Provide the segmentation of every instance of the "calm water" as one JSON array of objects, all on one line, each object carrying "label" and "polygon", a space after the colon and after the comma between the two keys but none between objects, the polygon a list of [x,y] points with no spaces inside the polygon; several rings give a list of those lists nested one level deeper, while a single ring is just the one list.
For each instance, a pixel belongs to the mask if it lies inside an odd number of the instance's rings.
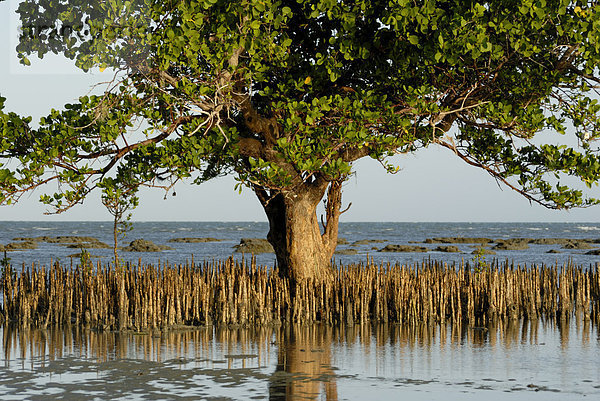
[{"label": "calm water", "polygon": [[[450,262],[472,259],[473,244],[458,244],[461,253],[443,253],[433,251],[438,244],[418,244],[431,250],[426,253],[382,253],[376,251],[388,244],[408,244],[412,242],[422,243],[426,238],[459,236],[474,237],[485,237],[493,239],[522,238],[549,238],[600,239],[600,224],[594,223],[374,223],[340,223],[340,236],[348,241],[349,245],[340,245],[338,249],[354,248],[358,251],[357,255],[335,255],[334,259],[341,263],[363,262],[371,258],[376,262],[409,263],[421,261],[425,258],[440,259]],[[162,245],[169,245],[176,249],[153,253],[120,252],[122,259],[156,264],[160,261],[174,263],[184,263],[193,257],[196,261],[228,258],[232,254],[234,245],[238,244],[241,238],[265,238],[268,231],[267,222],[138,222],[121,243],[126,245],[134,239],[143,238]],[[112,246],[112,222],[0,222],[0,244],[7,244],[17,237],[29,237],[71,235],[92,236]],[[549,264],[557,263],[562,264],[570,260],[578,264],[590,265],[600,262],[600,256],[585,255],[586,250],[563,249],[558,245],[531,245],[530,249],[522,251],[498,251],[496,256],[488,256],[487,259],[497,258],[502,261],[507,259],[522,264],[544,263]],[[14,265],[37,263],[48,264],[50,259],[70,263],[69,255],[79,251],[60,245],[40,242],[38,250],[14,251],[8,255]],[[223,240],[218,242],[188,244],[182,243],[168,243],[167,240],[180,237],[213,237]],[[89,252],[107,262],[112,260],[112,249],[93,249]],[[276,262],[273,254],[262,254],[257,256],[259,264],[272,265]],[[384,241],[365,245],[351,245],[356,241],[366,239]],[[555,254],[546,253],[551,249],[560,251]],[[241,258],[241,254],[235,254],[235,258]]]},{"label": "calm water", "polygon": [[[146,334],[98,332],[74,328],[39,330],[0,328],[3,349],[0,353],[0,400],[94,399],[153,400],[157,399],[224,400],[375,400],[383,399],[442,400],[565,400],[600,399],[600,335],[597,328],[574,318],[568,325],[546,322],[522,322],[481,328],[449,326],[423,327],[385,326],[359,326],[338,328],[315,326],[253,329],[204,329]],[[350,243],[339,247],[358,249],[357,256],[336,255],[335,259],[344,263],[367,261],[409,263],[429,258],[449,261],[472,260],[473,246],[459,244],[460,254],[433,252],[436,244],[420,244],[431,249],[426,253],[381,253],[376,250],[388,244],[422,243],[427,238],[445,236],[489,237],[493,239],[546,237],[600,239],[600,224],[558,223],[341,223],[340,235]],[[230,256],[242,237],[266,237],[267,223],[161,223],[136,223],[124,242],[139,238],[173,246],[174,250],[157,253],[120,253],[123,259],[134,261],[182,263],[191,260],[222,259]],[[10,243],[13,238],[70,235],[93,236],[111,245],[111,224],[98,222],[51,223],[37,222],[0,222],[0,244]],[[522,264],[574,262],[578,264],[596,264],[600,259],[581,250],[562,249],[558,246],[533,245],[526,251],[498,251],[496,258]],[[70,263],[68,255],[78,251],[64,246],[40,242],[40,248],[30,251],[15,251],[8,254],[13,264],[49,263],[50,259]],[[187,244],[166,242],[178,237],[217,237],[221,242]],[[92,249],[91,253],[111,262],[112,250]],[[258,263],[274,265],[274,254],[258,255]],[[375,238],[384,242],[352,246],[353,241]],[[559,254],[547,254],[550,249],[559,250]]]},{"label": "calm water", "polygon": [[484,328],[456,327],[357,326],[342,328],[303,326],[271,329],[205,329],[137,335],[129,333],[99,333],[74,328],[59,330],[12,330],[6,327],[0,332],[3,348],[0,358],[0,399],[5,400],[91,399],[151,400],[156,399],[257,400],[367,400],[388,399],[447,400],[482,399],[557,400],[600,399],[600,342],[597,329],[583,322],[574,321],[566,326],[540,322],[521,322]]}]

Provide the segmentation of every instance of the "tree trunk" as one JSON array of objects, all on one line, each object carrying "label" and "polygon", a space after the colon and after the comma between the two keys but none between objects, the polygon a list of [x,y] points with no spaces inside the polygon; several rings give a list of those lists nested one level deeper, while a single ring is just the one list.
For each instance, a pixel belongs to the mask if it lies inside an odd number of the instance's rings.
[{"label": "tree trunk", "polygon": [[[306,183],[293,190],[287,191],[272,190],[268,193],[264,188],[255,187],[255,191],[264,208],[268,218],[270,228],[267,238],[274,248],[280,274],[295,283],[309,279],[322,280],[330,269],[331,260],[337,244],[338,226],[340,212],[341,194],[341,182],[329,182],[316,180],[310,183]],[[321,229],[316,212],[316,208],[323,197],[327,188],[326,219]]]}]

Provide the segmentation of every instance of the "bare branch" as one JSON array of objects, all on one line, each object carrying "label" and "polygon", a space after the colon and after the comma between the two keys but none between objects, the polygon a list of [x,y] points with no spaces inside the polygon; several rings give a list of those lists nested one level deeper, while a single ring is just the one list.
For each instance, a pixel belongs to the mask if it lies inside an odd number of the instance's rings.
[{"label": "bare branch", "polygon": [[501,182],[510,188],[523,196],[531,202],[534,202],[548,208],[554,209],[558,209],[558,207],[546,202],[541,201],[525,191],[518,188],[512,184],[503,177],[499,173],[488,166],[471,158],[464,154],[459,151],[454,144],[450,144],[446,142],[442,141],[435,142],[446,148],[451,150],[459,157],[468,164],[472,166],[480,168],[484,170],[492,176],[496,181]]}]

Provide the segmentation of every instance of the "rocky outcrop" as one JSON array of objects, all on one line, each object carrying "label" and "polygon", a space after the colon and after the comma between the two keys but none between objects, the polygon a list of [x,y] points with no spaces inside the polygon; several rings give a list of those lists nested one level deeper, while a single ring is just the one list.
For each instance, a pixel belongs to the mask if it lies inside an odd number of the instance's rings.
[{"label": "rocky outcrop", "polygon": [[447,246],[439,246],[434,249],[434,251],[451,253],[455,253],[460,252],[460,249],[458,247],[451,245]]},{"label": "rocky outcrop", "polygon": [[534,239],[529,242],[530,244],[541,245],[563,245],[570,241],[569,239],[565,238],[536,238],[538,239]]},{"label": "rocky outcrop", "polygon": [[67,248],[76,249],[82,248],[89,249],[108,249],[113,248],[107,244],[100,241],[96,241],[98,242],[85,242],[70,244],[66,244]]},{"label": "rocky outcrop", "polygon": [[181,238],[176,238],[170,239],[166,242],[175,243],[200,243],[215,242],[224,241],[221,239],[219,239],[211,237],[183,237]]},{"label": "rocky outcrop", "polygon": [[341,237],[337,239],[337,245],[344,245],[348,244],[348,242],[346,238]]},{"label": "rocky outcrop", "polygon": [[356,246],[363,245],[367,245],[375,243],[382,243],[387,241],[388,240],[376,239],[362,239],[364,240],[359,240],[354,242],[352,245]]},{"label": "rocky outcrop", "polygon": [[409,245],[398,245],[391,244],[387,245],[383,248],[379,249],[378,252],[427,252],[428,248],[424,247]]},{"label": "rocky outcrop", "polygon": [[477,248],[471,252],[471,254],[476,255],[495,255],[496,253],[495,251],[485,248]]},{"label": "rocky outcrop", "polygon": [[355,255],[359,252],[355,249],[351,248],[346,248],[348,249],[340,249],[335,251],[335,254],[342,255]]},{"label": "rocky outcrop", "polygon": [[594,240],[584,239],[561,238],[536,238],[538,239],[533,239],[528,243],[539,245],[564,245],[575,242],[580,243],[589,243],[594,242]]},{"label": "rocky outcrop", "polygon": [[43,237],[38,237],[37,240],[49,243],[62,244],[67,244],[88,243],[98,243],[100,242],[97,238],[88,236],[63,236],[51,237],[45,236]]},{"label": "rocky outcrop", "polygon": [[529,243],[532,239],[524,238],[515,238],[509,239],[498,240],[498,243],[492,249],[499,250],[524,250],[529,249]]},{"label": "rocky outcrop", "polygon": [[82,252],[68,255],[68,257],[75,258],[79,258],[83,257],[88,258],[100,258],[101,256],[96,255],[92,255],[88,253],[80,253]]},{"label": "rocky outcrop", "polygon": [[588,255],[600,255],[600,249],[596,249],[589,251],[584,254]]},{"label": "rocky outcrop", "polygon": [[5,245],[3,250],[7,251],[26,250],[32,250],[37,249],[38,245],[37,242],[31,241],[24,241],[22,242],[13,242]]},{"label": "rocky outcrop", "polygon": [[46,236],[41,236],[39,237],[19,237],[12,239],[15,241],[32,242],[36,243],[43,242],[54,244],[66,245],[69,248],[78,248],[101,249],[107,249],[112,247],[94,237],[86,236],[58,236],[54,237]]},{"label": "rocky outcrop", "polygon": [[581,249],[585,250],[592,249],[595,248],[588,243],[588,242],[577,240],[570,240],[564,244],[563,249]]},{"label": "rocky outcrop", "polygon": [[437,237],[433,238],[425,239],[425,243],[434,244],[442,243],[461,244],[485,244],[494,242],[491,238],[474,237]]},{"label": "rocky outcrop", "polygon": [[560,251],[553,249],[549,250],[545,253],[552,254],[557,254],[561,253]]},{"label": "rocky outcrop", "polygon": [[256,238],[242,238],[239,245],[234,246],[235,252],[242,253],[250,253],[254,254],[267,253],[274,253],[274,250],[272,246],[266,239]]},{"label": "rocky outcrop", "polygon": [[163,245],[158,245],[150,241],[142,239],[137,239],[130,242],[129,246],[122,248],[123,251],[130,252],[161,252],[159,251],[174,249],[170,247]]}]

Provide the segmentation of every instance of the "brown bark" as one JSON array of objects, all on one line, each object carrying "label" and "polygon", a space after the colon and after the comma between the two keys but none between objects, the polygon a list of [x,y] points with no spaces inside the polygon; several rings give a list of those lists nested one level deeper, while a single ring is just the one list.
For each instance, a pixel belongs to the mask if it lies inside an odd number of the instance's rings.
[{"label": "brown bark", "polygon": [[[310,182],[306,182],[295,189],[287,191],[279,190],[268,191],[261,187],[255,187],[255,191],[264,208],[268,218],[270,228],[267,238],[274,248],[280,274],[295,283],[309,279],[316,280],[321,280],[326,277],[337,242],[341,197],[341,182],[334,181],[330,183],[323,179],[318,178]],[[322,231],[315,210],[327,190],[326,220]]]}]

